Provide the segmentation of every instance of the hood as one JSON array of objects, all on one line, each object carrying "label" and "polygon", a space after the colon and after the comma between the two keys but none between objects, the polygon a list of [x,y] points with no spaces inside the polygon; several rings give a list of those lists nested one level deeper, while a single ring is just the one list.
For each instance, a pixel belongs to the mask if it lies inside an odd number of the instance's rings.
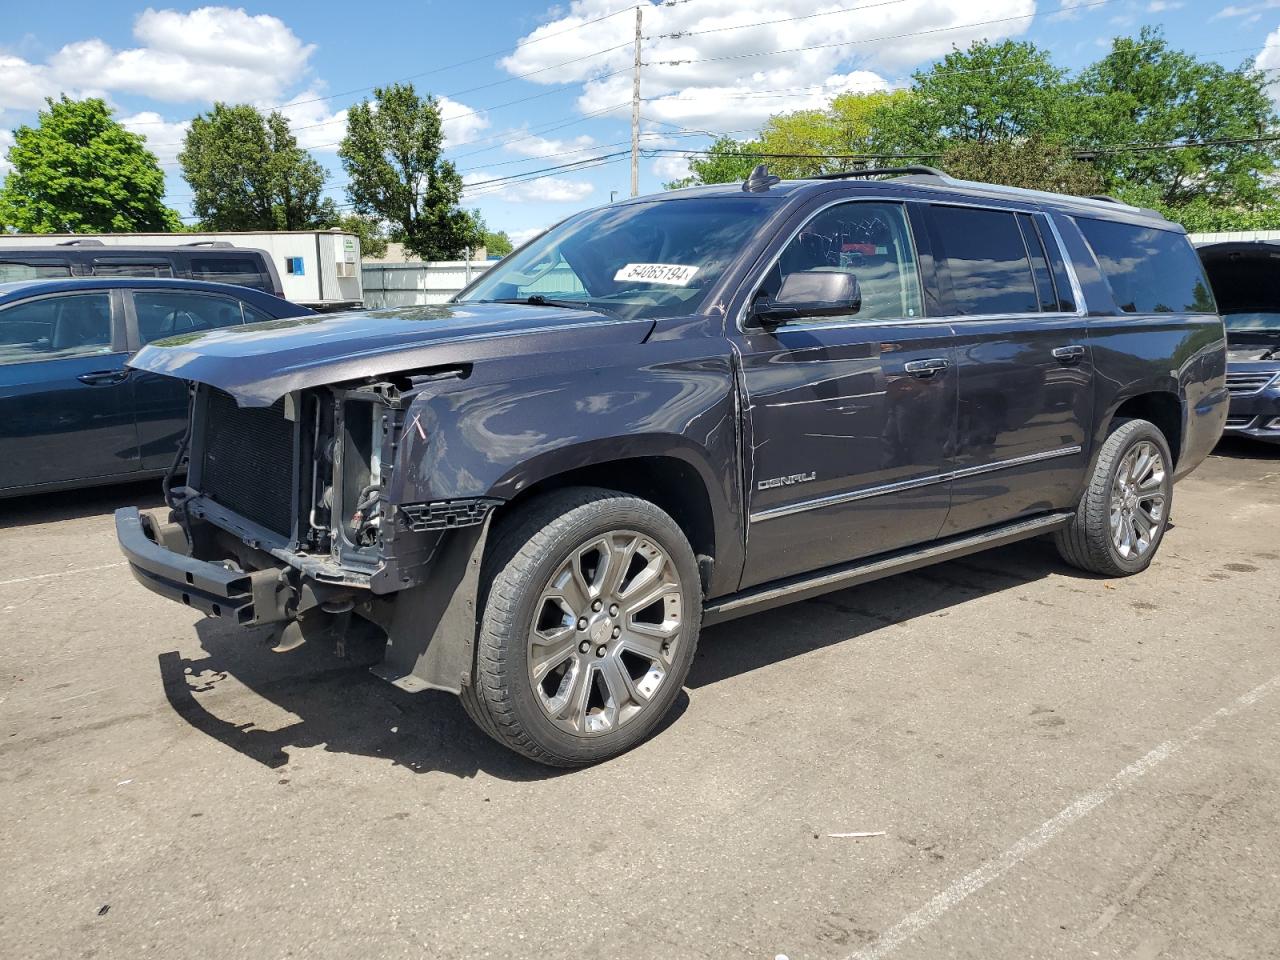
[{"label": "hood", "polygon": [[592,349],[613,344],[642,343],[654,326],[653,320],[620,320],[592,311],[504,304],[458,304],[364,311],[300,317],[176,336],[146,346],[127,363],[133,368],[207,384],[229,393],[243,406],[269,406],[287,393],[315,386],[432,367],[458,365],[492,357],[527,355],[538,352]]}]

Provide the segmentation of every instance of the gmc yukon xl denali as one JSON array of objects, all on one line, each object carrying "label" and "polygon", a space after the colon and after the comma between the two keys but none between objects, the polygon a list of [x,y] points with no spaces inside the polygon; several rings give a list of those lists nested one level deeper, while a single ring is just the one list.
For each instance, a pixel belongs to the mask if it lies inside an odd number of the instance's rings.
[{"label": "gmc yukon xl denali", "polygon": [[572,767],[615,756],[649,734],[679,694],[703,626],[1035,535],[1052,535],[1068,564],[1108,577],[1138,574],[1153,560],[1169,520],[1174,482],[1201,462],[1221,435],[1227,408],[1225,333],[1198,259],[1183,230],[1154,213],[1108,200],[1073,198],[954,180],[923,167],[782,183],[759,167],[744,184],[706,186],[622,202],[571,217],[512,254],[445,305],[300,318],[187,335],[145,346],[131,365],[190,383],[192,416],[161,515],[117,512],[118,539],[138,580],[153,591],[240,626],[277,624],[279,651],[306,641],[342,644],[350,628],[375,629],[386,650],[374,671],[405,690],[452,690],[478,724],[497,741],[542,763]]}]

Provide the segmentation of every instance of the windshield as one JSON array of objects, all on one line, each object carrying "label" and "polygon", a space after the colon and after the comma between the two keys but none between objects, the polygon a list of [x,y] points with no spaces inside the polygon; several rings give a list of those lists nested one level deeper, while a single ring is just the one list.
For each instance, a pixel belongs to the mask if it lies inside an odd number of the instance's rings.
[{"label": "windshield", "polygon": [[1225,313],[1223,320],[1228,331],[1243,332],[1262,332],[1280,335],[1280,313],[1268,312]]},{"label": "windshield", "polygon": [[456,302],[520,301],[538,304],[579,306],[626,318],[654,318],[698,313],[708,294],[770,214],[781,208],[777,201],[759,197],[722,197],[699,199],[662,200],[600,208],[567,220],[496,266]]}]

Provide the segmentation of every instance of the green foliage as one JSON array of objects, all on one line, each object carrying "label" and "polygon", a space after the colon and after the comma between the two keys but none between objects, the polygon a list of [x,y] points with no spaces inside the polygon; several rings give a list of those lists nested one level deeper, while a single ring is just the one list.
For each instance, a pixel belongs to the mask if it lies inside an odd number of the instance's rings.
[{"label": "green foliage", "polygon": [[795,158],[771,157],[766,160],[771,172],[790,180],[850,169],[861,164],[859,158],[879,152],[876,130],[882,117],[904,106],[914,95],[911,91],[900,90],[891,92],[846,93],[836,96],[825,110],[808,110],[776,115],[767,121],[755,146],[764,154],[779,155],[789,154],[810,155]]},{"label": "green foliage", "polygon": [[1024,140],[989,142],[971,140],[955,142],[943,152],[939,165],[946,173],[959,178],[1074,195],[1088,195],[1102,192],[1103,182],[1097,171],[1090,164],[1075,159],[1064,145],[1056,143],[1047,143],[1035,135]]},{"label": "green foliage", "polygon": [[46,99],[47,108],[39,112],[37,126],[19,126],[7,158],[13,167],[0,190],[0,224],[28,233],[90,233],[171,231],[181,223],[176,212],[162,204],[166,185],[156,157],[145,148],[145,138],[128,131],[112,117],[112,111],[102,99],[71,100],[64,95],[58,100]]},{"label": "green foliage", "polygon": [[963,51],[956,49],[927,70],[915,72],[910,96],[900,98],[875,113],[874,140],[894,153],[941,153],[948,145],[960,141],[992,143],[1036,137],[1049,143],[1067,140],[1076,122],[1077,109],[1063,70],[1054,66],[1049,53],[1028,42],[1005,41],[994,44],[979,40]]},{"label": "green foliage", "polygon": [[513,244],[506,231],[485,231],[484,245],[489,255],[503,257],[513,251]]},{"label": "green foliage", "polygon": [[1086,106],[1083,146],[1097,150],[1096,164],[1109,189],[1158,188],[1159,202],[1173,208],[1216,197],[1220,205],[1253,207],[1270,203],[1271,186],[1264,178],[1274,173],[1280,149],[1275,143],[1247,143],[1168,150],[1133,150],[1126,145],[1249,139],[1275,133],[1277,117],[1266,90],[1267,76],[1249,65],[1235,71],[1170,48],[1160,31],[1145,27],[1137,38],[1116,38],[1108,55],[1082,72],[1079,82],[1080,99]]},{"label": "green foliage", "polygon": [[332,199],[322,197],[327,176],[322,166],[298,145],[283,115],[275,111],[266,116],[250,104],[216,104],[211,112],[195,117],[186,135],[179,158],[185,178],[194,192],[192,208],[206,230],[304,230],[326,227],[337,217]]},{"label": "green foliage", "polygon": [[331,226],[336,227],[348,233],[354,234],[359,238],[362,257],[381,258],[386,255],[389,239],[381,224],[376,219],[356,214],[348,214],[338,218]]},{"label": "green foliage", "polygon": [[707,155],[689,161],[690,174],[684,178],[664,184],[666,189],[677,189],[699,184],[725,183],[745,180],[760,160],[752,155],[761,152],[758,143],[742,142],[726,136],[718,138],[710,147]]},{"label": "green foliage", "polygon": [[347,133],[338,151],[349,179],[348,196],[357,211],[389,222],[402,237],[407,249],[425,260],[458,259],[468,247],[477,248],[484,240],[475,216],[459,208],[463,184],[453,163],[441,159],[443,136],[438,102],[432,95],[418,96],[412,84],[397,84],[375,89],[373,103],[367,100],[349,109]]}]

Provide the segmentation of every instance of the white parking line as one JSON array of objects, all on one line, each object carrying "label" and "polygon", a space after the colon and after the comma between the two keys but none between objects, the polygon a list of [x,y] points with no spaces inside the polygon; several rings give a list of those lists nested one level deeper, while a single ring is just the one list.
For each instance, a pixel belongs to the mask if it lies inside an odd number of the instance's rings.
[{"label": "white parking line", "polygon": [[957,881],[884,932],[876,941],[849,956],[847,960],[878,960],[889,955],[910,938],[928,928],[952,908],[1007,872],[1021,861],[1048,843],[1069,826],[1084,817],[1182,749],[1200,738],[1220,721],[1236,714],[1280,688],[1280,675],[1267,681],[1206,717],[1190,728],[1179,738],[1163,742],[1141,758],[1123,769],[1099,788],[1083,795],[997,857]]},{"label": "white parking line", "polygon": [[127,561],[120,561],[114,563],[106,564],[85,568],[81,568],[0,581],[0,586],[4,586],[24,583],[47,579],[70,576],[114,568],[126,565]]}]

